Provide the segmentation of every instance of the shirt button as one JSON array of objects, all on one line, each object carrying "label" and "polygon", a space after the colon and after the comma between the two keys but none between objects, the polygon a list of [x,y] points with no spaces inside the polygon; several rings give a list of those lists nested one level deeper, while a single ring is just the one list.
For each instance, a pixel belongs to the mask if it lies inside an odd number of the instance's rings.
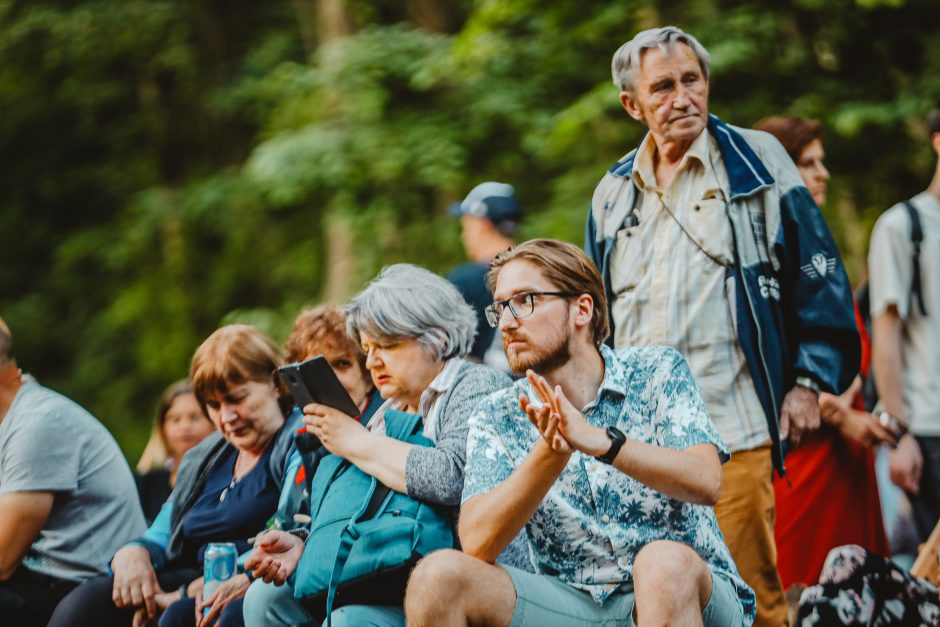
[{"label": "shirt button", "polygon": [[610,521],[610,519],[609,515],[605,514],[601,516],[601,520],[606,523]]}]

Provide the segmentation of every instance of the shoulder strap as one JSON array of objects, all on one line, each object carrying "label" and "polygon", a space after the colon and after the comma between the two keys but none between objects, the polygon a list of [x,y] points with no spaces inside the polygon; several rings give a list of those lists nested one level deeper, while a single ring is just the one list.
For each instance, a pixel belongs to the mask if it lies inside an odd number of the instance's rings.
[{"label": "shoulder strap", "polygon": [[910,200],[902,202],[908,213],[911,224],[911,239],[913,247],[911,292],[912,296],[916,299],[918,307],[922,316],[927,316],[927,313],[922,293],[920,259],[921,245],[923,238],[923,232],[918,211]]},{"label": "shoulder strap", "polygon": [[385,414],[386,436],[399,440],[404,440],[416,433],[423,423],[422,418],[420,414],[401,411],[400,410],[388,409]]}]

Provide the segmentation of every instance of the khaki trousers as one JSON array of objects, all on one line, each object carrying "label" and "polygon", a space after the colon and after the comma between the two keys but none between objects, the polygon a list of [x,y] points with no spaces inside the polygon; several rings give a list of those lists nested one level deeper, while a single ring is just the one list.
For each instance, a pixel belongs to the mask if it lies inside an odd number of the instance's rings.
[{"label": "khaki trousers", "polygon": [[719,525],[742,578],[755,592],[757,599],[757,616],[753,625],[760,627],[780,627],[788,622],[787,608],[783,587],[777,568],[777,554],[774,537],[775,500],[772,479],[771,445],[767,443],[754,449],[733,453],[730,461],[724,464],[720,497],[714,509]]}]

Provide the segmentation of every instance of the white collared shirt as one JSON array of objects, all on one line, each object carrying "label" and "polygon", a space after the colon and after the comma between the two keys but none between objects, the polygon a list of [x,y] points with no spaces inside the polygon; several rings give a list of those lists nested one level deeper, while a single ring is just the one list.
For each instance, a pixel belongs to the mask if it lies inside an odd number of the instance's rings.
[{"label": "white collared shirt", "polygon": [[649,134],[638,149],[632,177],[640,192],[635,212],[638,222],[619,231],[612,251],[610,270],[616,347],[663,345],[674,347],[684,355],[701,390],[708,412],[730,451],[749,450],[770,439],[764,414],[735,331],[735,285],[727,270],[733,262],[732,233],[726,210],[727,175],[717,145],[705,130],[685,153],[669,186],[658,186],[654,170],[655,144]]},{"label": "white collared shirt", "polygon": [[[445,361],[444,366],[422,393],[419,402],[418,412],[423,418],[424,425],[423,434],[431,440],[436,442],[437,430],[441,406],[439,402],[456,381],[457,375],[465,361],[465,360],[456,356]],[[389,409],[401,409],[403,405],[392,400],[386,400],[375,413],[366,426],[369,431],[380,434],[385,434],[385,412]]]}]

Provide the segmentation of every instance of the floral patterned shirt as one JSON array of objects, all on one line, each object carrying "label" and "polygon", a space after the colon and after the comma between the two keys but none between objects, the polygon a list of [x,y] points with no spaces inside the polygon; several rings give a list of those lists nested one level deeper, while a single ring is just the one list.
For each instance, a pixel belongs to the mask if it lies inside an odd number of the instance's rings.
[{"label": "floral patterned shirt", "polygon": [[[657,540],[672,540],[693,548],[717,575],[726,577],[734,586],[749,622],[755,616],[755,593],[742,581],[723,539],[712,508],[684,502],[665,496],[613,467],[576,451],[525,527],[537,573],[552,576],[573,587],[588,592],[599,605],[622,586],[631,589],[634,557],[644,545]],[[679,450],[703,443],[713,444],[724,462],[729,456],[708,415],[695,382],[683,357],[675,349],[664,347],[629,348],[617,351],[601,346],[606,371],[596,398],[581,411],[589,422],[598,427],[616,426],[630,439]],[[527,380],[523,379],[487,398],[470,420],[463,502],[490,490],[508,478],[529,453],[540,435],[518,406],[519,393],[525,392],[530,398],[538,399]]]}]

